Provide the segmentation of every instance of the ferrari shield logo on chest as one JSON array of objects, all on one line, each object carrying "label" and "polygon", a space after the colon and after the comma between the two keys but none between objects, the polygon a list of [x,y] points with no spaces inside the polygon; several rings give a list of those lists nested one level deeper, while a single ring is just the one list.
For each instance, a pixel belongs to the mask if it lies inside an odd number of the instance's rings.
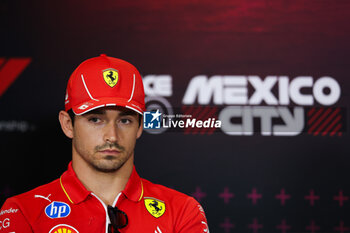
[{"label": "ferrari shield logo on chest", "polygon": [[144,199],[145,206],[149,213],[156,218],[158,218],[162,216],[165,213],[166,207],[164,202],[154,198],[150,198],[146,197]]},{"label": "ferrari shield logo on chest", "polygon": [[113,87],[117,84],[119,77],[118,71],[112,68],[107,69],[103,70],[103,76],[104,80],[108,86]]}]

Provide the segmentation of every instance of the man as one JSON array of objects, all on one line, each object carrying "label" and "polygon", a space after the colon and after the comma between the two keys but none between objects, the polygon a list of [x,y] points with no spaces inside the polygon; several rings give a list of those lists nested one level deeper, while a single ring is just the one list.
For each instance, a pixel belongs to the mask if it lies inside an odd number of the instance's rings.
[{"label": "man", "polygon": [[145,110],[144,91],[141,76],[135,67],[122,60],[102,55],[87,60],[78,66],[71,76],[68,83],[65,104],[65,111],[59,111],[59,120],[63,131],[66,136],[72,139],[72,161],[69,165],[67,170],[59,179],[23,194],[10,198],[4,204],[0,212],[0,232],[34,233],[112,233],[116,232],[141,233],[194,233],[209,232],[205,215],[203,209],[194,199],[176,191],[140,178],[134,167],[134,149],[136,141],[142,134],[142,115]]}]

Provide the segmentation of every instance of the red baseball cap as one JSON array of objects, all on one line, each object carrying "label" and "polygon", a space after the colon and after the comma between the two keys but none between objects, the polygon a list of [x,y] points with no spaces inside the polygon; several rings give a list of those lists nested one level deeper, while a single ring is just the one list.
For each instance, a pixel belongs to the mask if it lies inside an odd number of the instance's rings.
[{"label": "red baseball cap", "polygon": [[80,64],[71,75],[67,86],[65,104],[65,111],[72,109],[76,115],[80,115],[97,108],[109,106],[122,106],[133,110],[141,114],[145,111],[145,97],[142,79],[137,69],[129,63],[123,60],[107,56],[104,54],[87,60]]}]

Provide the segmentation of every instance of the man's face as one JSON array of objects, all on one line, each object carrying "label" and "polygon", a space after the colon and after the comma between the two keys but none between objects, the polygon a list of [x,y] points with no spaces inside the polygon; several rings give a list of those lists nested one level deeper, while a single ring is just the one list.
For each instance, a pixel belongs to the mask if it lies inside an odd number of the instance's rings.
[{"label": "man's face", "polygon": [[133,111],[129,109],[121,107],[107,107],[94,110],[80,116],[75,116],[73,131],[73,156],[79,156],[89,165],[97,171],[106,172],[112,172],[116,171],[126,163],[129,159],[133,159],[134,149],[137,137],[138,139],[142,132],[142,126],[139,125],[139,115]]}]

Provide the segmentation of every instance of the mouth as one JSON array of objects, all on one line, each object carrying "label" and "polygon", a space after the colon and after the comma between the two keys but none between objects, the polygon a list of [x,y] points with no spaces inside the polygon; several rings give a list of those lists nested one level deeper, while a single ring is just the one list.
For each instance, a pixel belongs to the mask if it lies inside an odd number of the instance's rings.
[{"label": "mouth", "polygon": [[100,150],[99,152],[103,154],[113,155],[117,155],[121,153],[121,151],[114,149],[106,149],[104,150]]}]

